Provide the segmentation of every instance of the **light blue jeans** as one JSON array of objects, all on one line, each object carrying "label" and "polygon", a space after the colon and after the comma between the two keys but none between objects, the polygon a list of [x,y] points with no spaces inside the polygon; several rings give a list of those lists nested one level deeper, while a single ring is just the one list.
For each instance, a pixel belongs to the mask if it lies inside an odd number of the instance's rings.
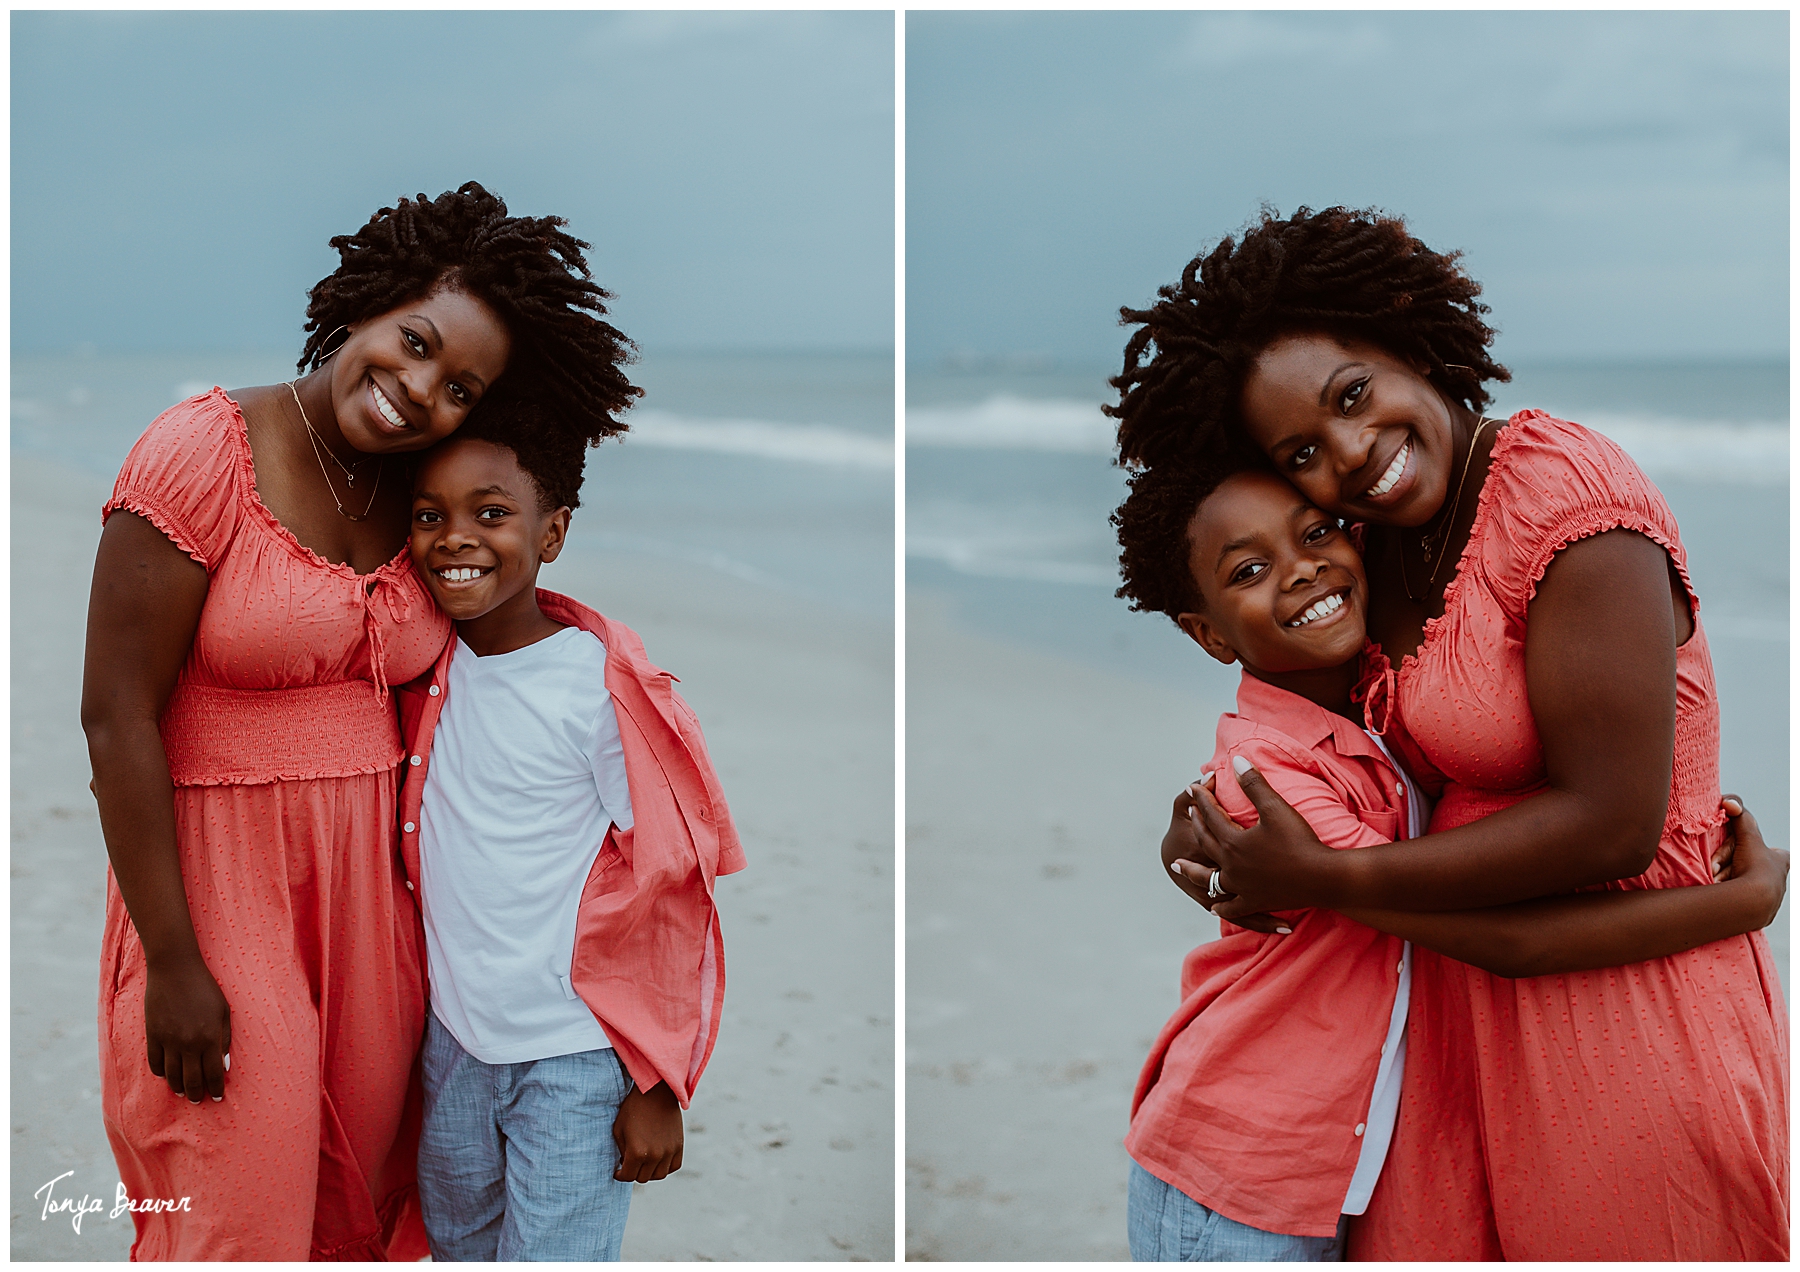
[{"label": "light blue jeans", "polygon": [[513,1064],[489,1065],[468,1054],[434,1015],[429,1013],[423,1059],[425,1091],[424,1120],[418,1162],[419,1196],[433,1261],[618,1261],[631,1195],[632,1183],[611,1178],[621,1159],[611,1128],[631,1083],[613,1049],[602,1049]]},{"label": "light blue jeans", "polygon": [[1309,1237],[1267,1232],[1220,1215],[1145,1170],[1134,1161],[1129,1170],[1127,1221],[1130,1251],[1133,1261],[1343,1261],[1346,1220],[1341,1216],[1335,1237]]}]

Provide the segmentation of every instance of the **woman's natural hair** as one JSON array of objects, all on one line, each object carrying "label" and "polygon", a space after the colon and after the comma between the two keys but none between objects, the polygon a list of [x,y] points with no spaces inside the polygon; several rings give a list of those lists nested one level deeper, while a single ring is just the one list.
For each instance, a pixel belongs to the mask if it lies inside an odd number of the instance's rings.
[{"label": "woman's natural hair", "polygon": [[1114,595],[1130,600],[1133,611],[1162,612],[1175,621],[1182,612],[1202,612],[1205,604],[1193,577],[1188,529],[1198,507],[1229,478],[1241,472],[1272,468],[1266,456],[1244,441],[1228,438],[1222,448],[1137,470],[1129,477],[1129,494],[1110,519],[1117,532],[1122,585]]},{"label": "woman's natural hair", "polygon": [[389,311],[449,286],[486,304],[507,328],[513,343],[503,383],[526,383],[562,428],[592,444],[627,427],[618,417],[643,390],[630,384],[621,368],[634,360],[634,345],[602,318],[610,294],[593,282],[583,251],[590,245],[565,233],[563,217],[509,217],[503,200],[471,181],[430,201],[424,194],[381,209],[355,234],[332,237],[329,245],[341,255],[338,269],[311,288],[299,370],[315,368],[334,352],[339,328]]},{"label": "woman's natural hair", "polygon": [[1460,253],[1436,254],[1411,235],[1401,219],[1372,210],[1300,208],[1286,220],[1267,207],[1238,242],[1229,237],[1185,266],[1179,283],[1158,288],[1158,301],[1146,309],[1121,308],[1121,325],[1140,324],[1126,345],[1122,372],[1110,380],[1121,400],[1104,411],[1118,421],[1118,461],[1127,466],[1153,465],[1215,449],[1231,434],[1243,435],[1238,400],[1252,362],[1275,338],[1292,333],[1314,333],[1366,342],[1426,368],[1429,379],[1447,397],[1479,412],[1491,401],[1483,383],[1511,378],[1486,352],[1496,333],[1481,318],[1489,308],[1477,301],[1481,288],[1459,268]]},{"label": "woman's natural hair", "polygon": [[560,507],[578,508],[588,445],[586,439],[560,422],[554,408],[532,395],[527,388],[509,388],[504,380],[499,387],[483,396],[453,436],[456,440],[483,440],[510,450],[523,470],[536,486],[540,510],[547,512]]}]

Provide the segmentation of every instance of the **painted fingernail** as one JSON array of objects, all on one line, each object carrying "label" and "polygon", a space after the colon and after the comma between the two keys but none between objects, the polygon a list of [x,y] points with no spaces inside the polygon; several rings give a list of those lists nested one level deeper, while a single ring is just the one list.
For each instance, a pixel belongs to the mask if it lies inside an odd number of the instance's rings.
[{"label": "painted fingernail", "polygon": [[1251,763],[1242,756],[1233,756],[1231,762],[1235,774],[1241,776],[1252,767]]},{"label": "painted fingernail", "polygon": [[1277,927],[1276,930],[1279,934],[1287,935],[1292,933],[1292,929],[1287,927]]},{"label": "painted fingernail", "polygon": [[1200,785],[1210,787],[1214,779],[1214,772],[1207,771],[1203,773],[1200,781]]},{"label": "painted fingernail", "polygon": [[229,1053],[225,1053],[223,1059],[224,1069],[229,1072],[231,1065],[231,1057]]},{"label": "painted fingernail", "polygon": [[222,1102],[222,1096],[212,1096],[213,1102]]},{"label": "painted fingernail", "polygon": [[1170,863],[1169,867],[1172,872],[1178,876],[1182,875],[1181,864],[1178,860]]}]

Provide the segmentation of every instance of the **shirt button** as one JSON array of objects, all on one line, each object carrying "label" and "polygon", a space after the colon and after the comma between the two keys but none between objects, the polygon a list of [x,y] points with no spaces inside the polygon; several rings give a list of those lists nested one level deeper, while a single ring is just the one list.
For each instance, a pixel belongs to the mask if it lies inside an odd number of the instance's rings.
[{"label": "shirt button", "polygon": [[1366,1128],[1366,1124],[1360,1122],[1355,1128],[1355,1135],[1361,1137],[1364,1133]]},{"label": "shirt button", "polygon": [[1396,782],[1396,794],[1403,795],[1405,794],[1405,789],[1404,782]]},{"label": "shirt button", "polygon": [[433,683],[428,690],[430,696],[439,696],[440,692],[440,687]]},{"label": "shirt button", "polygon": [[410,760],[411,766],[419,766],[422,762],[422,758],[418,755],[413,755]]},{"label": "shirt button", "polygon": [[1400,963],[1398,963],[1396,969],[1398,973],[1404,973],[1404,960]]},{"label": "shirt button", "polygon": [[412,881],[409,879],[406,883],[408,890],[416,890],[414,885]]},{"label": "shirt button", "polygon": [[403,828],[406,833],[411,834],[415,829],[415,823],[409,821],[405,823]]}]

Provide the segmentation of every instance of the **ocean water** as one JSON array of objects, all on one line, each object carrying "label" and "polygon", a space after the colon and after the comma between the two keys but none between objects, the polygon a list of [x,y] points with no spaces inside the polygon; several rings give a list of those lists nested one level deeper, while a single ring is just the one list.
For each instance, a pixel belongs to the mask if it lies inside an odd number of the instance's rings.
[{"label": "ocean water", "polygon": [[[570,541],[570,552],[626,552],[698,563],[721,572],[874,617],[891,617],[893,608],[893,360],[880,354],[648,354],[628,373],[647,392],[628,416],[630,433],[591,452]],[[15,354],[12,363],[12,448],[110,478],[148,423],[168,405],[218,384],[228,388],[279,382],[295,375],[292,358],[273,353]]]},{"label": "ocean water", "polygon": [[[1228,710],[1240,674],[1205,657],[1164,615],[1133,613],[1117,598],[1116,543],[1107,516],[1125,495],[1124,473],[1110,465],[1112,425],[1099,411],[1113,367],[937,368],[908,368],[906,415],[906,577],[908,592],[947,600],[958,621],[971,629],[1135,676],[1147,687],[1178,686]],[[1724,786],[1747,797],[1771,843],[1788,846],[1788,454],[1788,371],[1786,362],[1514,365],[1514,382],[1498,386],[1493,414],[1536,407],[1607,433],[1632,455],[1664,492],[1680,524],[1715,664],[1722,712],[1721,766]],[[1786,917],[1771,932],[1785,966]]]}]

